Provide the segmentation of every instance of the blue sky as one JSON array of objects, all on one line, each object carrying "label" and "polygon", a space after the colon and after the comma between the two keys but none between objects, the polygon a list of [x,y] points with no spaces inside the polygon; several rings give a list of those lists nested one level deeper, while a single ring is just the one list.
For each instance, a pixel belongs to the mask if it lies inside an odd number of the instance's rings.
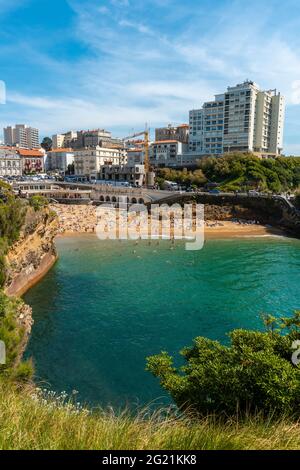
[{"label": "blue sky", "polygon": [[203,101],[212,99],[213,95],[247,78],[254,80],[263,88],[278,88],[287,98],[285,141],[285,152],[300,155],[300,0],[254,0],[250,2],[243,0],[184,0],[102,0],[0,0],[0,80],[5,80],[7,91],[7,104],[0,106],[0,127],[17,122],[22,122],[38,127],[43,135],[75,129],[102,127],[112,130],[114,134],[120,136],[143,129],[147,121],[151,128],[164,124],[187,122],[189,109],[200,107]]}]

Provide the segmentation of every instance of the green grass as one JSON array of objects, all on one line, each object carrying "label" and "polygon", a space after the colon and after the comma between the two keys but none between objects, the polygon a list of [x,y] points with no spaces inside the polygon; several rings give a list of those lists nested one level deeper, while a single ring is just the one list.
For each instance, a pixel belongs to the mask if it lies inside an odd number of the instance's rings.
[{"label": "green grass", "polygon": [[300,424],[283,419],[275,421],[258,416],[242,420],[234,419],[222,422],[211,417],[197,421],[174,417],[170,414],[157,413],[150,415],[146,411],[135,418],[125,412],[118,416],[111,412],[97,411],[93,413],[71,404],[54,395],[45,399],[37,395],[33,388],[19,389],[14,385],[6,381],[0,383],[0,449],[75,449],[120,450],[151,449],[155,450],[178,449],[192,450],[235,449],[300,449]]}]

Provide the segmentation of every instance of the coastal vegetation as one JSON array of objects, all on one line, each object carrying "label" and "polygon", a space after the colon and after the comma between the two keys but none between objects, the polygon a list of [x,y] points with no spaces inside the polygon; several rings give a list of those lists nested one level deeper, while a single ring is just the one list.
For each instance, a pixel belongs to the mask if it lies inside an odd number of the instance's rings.
[{"label": "coastal vegetation", "polygon": [[33,370],[32,365],[30,361],[19,361],[20,354],[25,335],[25,330],[17,322],[16,318],[18,313],[22,307],[23,303],[22,299],[11,298],[6,295],[3,290],[6,279],[6,256],[10,247],[18,240],[21,229],[24,223],[27,209],[25,204],[18,198],[13,193],[10,186],[2,182],[0,184],[0,339],[5,342],[6,350],[6,364],[0,367],[0,377],[11,378],[18,380],[28,379],[32,376]]},{"label": "coastal vegetation", "polygon": [[187,415],[181,416],[169,410],[164,410],[152,413],[147,409],[135,416],[126,412],[117,415],[112,410],[108,411],[95,410],[92,412],[82,408],[73,401],[65,399],[64,395],[58,396],[52,393],[43,399],[43,393],[29,386],[21,388],[9,382],[0,381],[0,449],[11,450],[19,449],[32,450],[69,450],[73,449],[80,450],[153,450],[181,450],[238,450],[255,449],[259,450],[286,449],[300,449],[300,425],[284,417],[276,418],[271,415],[267,418],[261,414],[245,416],[242,420],[237,416],[221,420],[217,415],[196,419]]},{"label": "coastal vegetation", "polygon": [[49,202],[47,198],[43,196],[39,195],[32,195],[29,200],[29,204],[34,210],[36,212],[49,205]]},{"label": "coastal vegetation", "polygon": [[3,182],[0,182],[0,288],[2,288],[5,282],[6,277],[5,268],[5,257],[9,248],[19,237],[20,231],[25,219],[26,210],[20,199],[16,198],[12,192],[11,187],[7,184]]},{"label": "coastal vegetation", "polygon": [[[24,305],[23,300],[8,296],[0,289],[0,338],[6,344],[6,365],[0,365],[0,449],[155,449],[186,449],[300,449],[300,425],[297,421],[300,406],[299,369],[291,363],[291,343],[300,337],[300,312],[289,319],[276,320],[270,317],[265,318],[266,332],[236,330],[230,334],[231,345],[225,346],[205,338],[197,338],[193,346],[183,351],[186,365],[180,368],[175,368],[169,355],[165,353],[148,359],[148,369],[161,380],[162,385],[170,394],[178,407],[172,407],[154,412],[147,408],[134,416],[132,412],[127,411],[117,414],[112,410],[91,409],[76,402],[76,394],[70,398],[65,394],[60,395],[42,390],[32,381],[33,367],[31,361],[20,361],[26,338],[26,331],[17,321],[18,315]],[[32,197],[28,204],[15,197],[7,186],[1,187],[0,215],[0,247],[2,255],[0,270],[2,289],[5,283],[5,256],[10,248],[18,239],[28,211],[33,225],[32,215],[46,207],[47,201],[39,197]]]},{"label": "coastal vegetation", "polygon": [[234,416],[237,412],[243,415],[250,413],[261,413],[281,416],[286,415],[299,417],[300,407],[300,370],[292,361],[292,344],[300,339],[300,310],[291,317],[277,320],[273,317],[265,316],[264,321],[267,331],[235,330],[229,334],[230,346],[202,337],[195,338],[193,346],[184,349],[181,353],[186,364],[178,368],[174,367],[173,358],[165,352],[148,358],[148,369],[159,379],[163,388],[168,391],[179,408],[203,416],[214,412],[220,416]]},{"label": "coastal vegetation", "polygon": [[6,363],[0,366],[0,380],[14,380],[18,382],[22,382],[31,379],[33,372],[33,368],[31,360],[23,361],[19,361],[22,346],[26,333],[24,328],[17,323],[17,313],[22,309],[23,303],[22,299],[8,297],[3,291],[0,291],[0,339],[5,342],[6,354]]},{"label": "coastal vegetation", "polygon": [[213,184],[219,189],[223,191],[246,191],[254,188],[261,191],[273,193],[293,191],[300,187],[300,159],[292,157],[282,157],[266,159],[261,159],[250,153],[235,153],[233,152],[223,157],[204,157],[198,161],[198,169],[189,172],[187,169],[179,170],[164,168],[160,169],[158,175],[158,181],[161,186],[164,180],[176,181],[178,184],[192,186],[202,187]]}]

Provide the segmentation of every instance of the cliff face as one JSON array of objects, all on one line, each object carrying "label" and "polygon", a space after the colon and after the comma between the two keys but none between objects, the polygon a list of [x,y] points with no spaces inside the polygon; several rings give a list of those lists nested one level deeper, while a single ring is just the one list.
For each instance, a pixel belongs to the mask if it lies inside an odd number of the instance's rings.
[{"label": "cliff face", "polygon": [[33,285],[40,280],[53,265],[57,258],[54,242],[54,239],[58,231],[58,224],[57,219],[50,210],[46,208],[36,212],[32,208],[28,208],[26,218],[19,239],[10,250],[6,258],[6,267],[7,277],[5,287],[6,294],[10,296],[21,296]]}]

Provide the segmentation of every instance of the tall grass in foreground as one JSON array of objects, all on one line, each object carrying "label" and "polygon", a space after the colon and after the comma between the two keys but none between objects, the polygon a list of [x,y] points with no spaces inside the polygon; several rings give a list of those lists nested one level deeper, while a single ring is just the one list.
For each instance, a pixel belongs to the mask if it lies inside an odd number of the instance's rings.
[{"label": "tall grass in foreground", "polygon": [[55,397],[47,401],[34,398],[35,391],[24,390],[19,391],[12,385],[0,383],[0,449],[92,449],[101,450],[170,449],[202,450],[225,449],[300,449],[300,424],[289,422],[287,418],[275,421],[271,419],[267,420],[259,416],[242,420],[234,419],[223,422],[212,417],[193,422],[186,419],[174,418],[167,415],[163,419],[161,414],[154,414],[150,417],[145,414],[133,418],[127,413],[117,416],[109,412],[98,412],[92,413],[86,410],[77,408],[68,403],[60,404]]}]

